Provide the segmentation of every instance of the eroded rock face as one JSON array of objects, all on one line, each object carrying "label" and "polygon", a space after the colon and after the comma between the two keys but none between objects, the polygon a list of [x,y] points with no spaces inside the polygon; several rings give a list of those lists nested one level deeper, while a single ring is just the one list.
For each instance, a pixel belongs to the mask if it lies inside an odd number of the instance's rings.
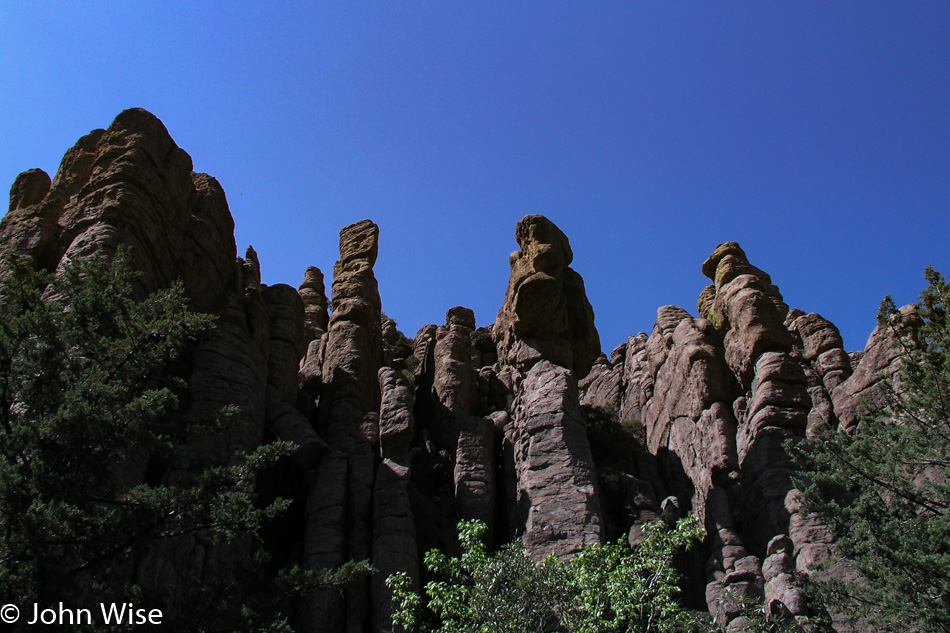
[{"label": "eroded rock face", "polygon": [[540,361],[530,369],[514,408],[514,459],[518,479],[517,503],[524,529],[523,542],[533,558],[540,560],[550,555],[567,556],[576,552],[585,545],[599,542],[602,537],[602,526],[593,461],[579,405],[579,399],[572,373],[548,361]]},{"label": "eroded rock face", "polygon": [[318,339],[326,332],[329,320],[328,307],[328,302],[325,292],[324,275],[317,267],[307,267],[303,281],[299,287],[298,292],[303,303],[306,317],[304,322],[307,342]]},{"label": "eroded rock face", "polygon": [[[629,338],[620,372],[620,418],[642,420],[647,433],[647,447],[657,461],[657,471],[641,473],[655,489],[666,490],[706,521],[706,602],[710,611],[727,631],[742,628],[741,599],[765,599],[772,612],[789,616],[804,614],[807,606],[795,574],[808,573],[833,551],[833,535],[815,517],[802,514],[793,481],[796,466],[786,451],[785,441],[797,442],[821,427],[853,429],[858,394],[875,394],[881,373],[894,375],[898,355],[893,345],[879,335],[872,338],[865,354],[846,354],[837,328],[817,314],[788,309],[768,275],[750,264],[738,243],[721,244],[702,266],[702,272],[716,283],[703,289],[696,304],[702,318],[695,319],[683,310],[671,306],[659,308],[653,333]],[[608,365],[601,366],[584,383],[586,401],[602,401]],[[837,631],[851,630],[840,613],[831,613]],[[638,519],[629,534],[635,540],[642,524]],[[862,358],[855,372],[851,370],[854,357]],[[844,567],[839,575],[853,577]]]},{"label": "eroded rock face", "polygon": [[758,357],[765,351],[791,351],[792,339],[784,324],[785,316],[788,310],[778,290],[767,274],[751,265],[737,242],[729,242],[719,245],[714,252],[703,264],[702,271],[706,276],[715,281],[715,296],[708,316],[723,334],[727,363],[742,385],[748,387],[754,375],[753,366]]},{"label": "eroded rock face", "polygon": [[[893,380],[899,389],[899,376],[898,372],[901,354],[900,348],[893,337],[889,335],[886,327],[878,326],[869,337],[865,350],[850,377],[832,390],[832,398],[839,422],[841,430],[852,432],[858,424],[859,416],[867,411],[866,407],[880,408],[883,402],[880,390],[881,383],[888,380]],[[911,324],[918,318],[913,306],[906,306],[900,309],[905,319]]]},{"label": "eroded rock face", "polygon": [[[134,282],[138,297],[182,280],[192,309],[217,314],[217,326],[202,337],[191,356],[188,371],[191,403],[187,416],[206,419],[228,404],[239,407],[225,432],[193,439],[164,475],[171,482],[206,465],[228,463],[238,451],[251,451],[263,441],[267,395],[269,323],[258,278],[248,272],[248,262],[236,257],[232,222],[223,190],[212,176],[193,173],[190,156],[176,145],[159,119],[142,109],[123,111],[106,130],[93,130],[67,152],[53,180],[39,170],[31,170],[18,177],[12,189],[10,210],[0,223],[0,243],[4,252],[16,251],[35,267],[55,270],[67,262],[95,254],[111,255],[123,248],[128,250],[133,264],[142,274]],[[243,555],[241,547],[224,552],[199,541],[194,535],[155,547],[136,564],[136,580],[147,585],[165,588],[183,587],[197,580],[210,579],[229,568],[229,560]]]},{"label": "eroded rock face", "polygon": [[[308,516],[306,528],[305,559],[310,569],[334,568],[347,560],[370,559],[372,555],[373,525],[373,493],[378,457],[380,394],[378,374],[382,361],[381,304],[373,268],[378,252],[378,227],[367,219],[344,228],[340,233],[340,258],[335,265],[331,300],[333,305],[321,361],[323,385],[319,413],[319,428],[324,434],[332,453],[321,465],[308,497]],[[321,590],[310,600],[304,614],[304,627],[322,627],[328,621],[345,623],[347,630],[361,631],[370,624],[369,586],[358,582],[346,591],[346,601],[334,590]]]},{"label": "eroded rock face", "polygon": [[504,304],[492,329],[498,348],[498,378],[511,391],[513,402],[504,432],[503,468],[508,498],[509,525],[518,533],[524,533],[523,540],[531,555],[539,559],[552,554],[565,557],[603,538],[603,526],[594,465],[577,387],[577,378],[586,376],[602,351],[581,277],[569,267],[573,257],[567,237],[544,216],[530,215],[518,222],[515,237],[521,249],[510,256],[511,274]]},{"label": "eroded rock face", "polygon": [[[374,271],[380,230],[368,220],[343,228],[332,283],[332,316],[321,271],[309,267],[299,288],[261,284],[261,263],[252,247],[238,259],[225,194],[211,176],[192,173],[191,161],[156,118],[142,109],[122,112],[107,130],[93,130],[68,151],[54,179],[37,169],[21,173],[11,188],[9,211],[0,223],[0,249],[19,252],[32,266],[55,270],[69,260],[127,248],[142,274],[135,289],[140,296],[181,279],[194,309],[218,315],[217,325],[198,342],[188,364],[192,416],[208,417],[225,405],[239,405],[225,432],[194,439],[164,475],[171,482],[205,465],[222,464],[272,438],[293,440],[298,446],[281,485],[297,490],[303,508],[284,548],[309,569],[331,568],[351,559],[368,559],[381,573],[343,593],[318,591],[299,603],[294,619],[299,632],[388,632],[392,607],[384,576],[400,569],[419,582],[419,554],[429,547],[451,548],[458,519],[478,518],[488,524],[493,545],[520,535],[534,558],[568,556],[605,535],[605,493],[599,486],[583,405],[642,425],[646,439],[612,490],[611,506],[629,509],[628,542],[637,543],[646,524],[692,510],[702,518],[709,534],[703,548],[684,563],[687,601],[707,606],[726,630],[737,630],[743,622],[738,598],[764,599],[775,614],[800,615],[807,607],[796,578],[830,556],[835,540],[827,527],[801,510],[792,482],[795,466],[782,446],[824,426],[857,433],[861,399],[878,404],[881,379],[896,375],[900,351],[881,331],[873,334],[865,351],[846,353],[836,327],[818,314],[788,309],[775,283],[733,241],[720,245],[701,267],[712,283],[698,296],[698,318],[675,306],[660,307],[654,327],[603,356],[582,278],[570,268],[573,256],[567,237],[543,216],[527,216],[518,223],[507,293],[494,325],[477,328],[473,311],[458,306],[447,311],[444,326],[424,325],[413,343],[414,371],[383,356],[383,343],[398,340],[395,321],[384,318]],[[244,545],[222,551],[187,537],[152,550],[136,562],[136,581],[167,588],[213,578],[249,552]],[[837,631],[849,630],[841,615],[832,613]]]},{"label": "eroded rock face", "polygon": [[525,374],[536,361],[543,359],[574,371],[577,377],[585,376],[601,352],[599,337],[595,328],[593,310],[587,298],[582,278],[570,266],[573,256],[567,237],[547,218],[537,215],[528,215],[516,226],[516,239],[521,250],[512,253],[509,259],[511,274],[504,304],[497,317],[494,334],[507,364]]},{"label": "eroded rock face", "polygon": [[627,344],[622,344],[615,349],[609,361],[605,356],[601,355],[594,364],[588,374],[579,384],[583,396],[581,404],[587,406],[616,411],[620,410],[622,400],[623,378],[623,364],[626,354]]},{"label": "eroded rock face", "polygon": [[385,584],[386,578],[397,572],[406,572],[411,576],[418,592],[419,566],[415,519],[409,494],[411,462],[409,451],[415,428],[412,391],[406,379],[400,372],[389,367],[382,367],[378,375],[382,397],[380,415],[379,445],[382,461],[377,469],[372,503],[373,520],[372,560],[377,572],[371,580],[372,602],[372,631],[384,633],[392,630],[393,601],[391,592]]},{"label": "eroded rock face", "polygon": [[445,325],[436,330],[434,353],[433,393],[435,406],[434,416],[441,421],[445,444],[454,450],[454,444],[459,432],[459,421],[469,416],[472,412],[477,396],[477,375],[472,365],[471,352],[471,334],[475,328],[475,317],[472,310],[462,307],[454,307],[447,312]]}]

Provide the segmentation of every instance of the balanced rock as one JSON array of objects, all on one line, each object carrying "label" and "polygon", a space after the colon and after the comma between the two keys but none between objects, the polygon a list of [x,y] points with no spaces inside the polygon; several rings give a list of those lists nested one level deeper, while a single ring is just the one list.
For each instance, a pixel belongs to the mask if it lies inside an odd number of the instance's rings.
[{"label": "balanced rock", "polygon": [[498,314],[493,332],[507,364],[523,374],[536,362],[543,359],[574,371],[578,378],[586,376],[597,357],[601,354],[599,336],[594,326],[594,312],[586,296],[582,277],[569,267],[574,257],[568,239],[560,229],[544,216],[530,215],[522,219],[516,227],[516,239],[521,250],[512,253],[509,259],[511,271],[505,302]]}]

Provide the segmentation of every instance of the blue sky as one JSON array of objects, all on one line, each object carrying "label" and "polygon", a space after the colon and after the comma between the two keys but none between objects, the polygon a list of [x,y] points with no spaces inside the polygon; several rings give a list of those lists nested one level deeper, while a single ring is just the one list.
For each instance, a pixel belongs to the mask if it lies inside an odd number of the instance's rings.
[{"label": "blue sky", "polygon": [[0,2],[0,182],[9,187],[18,172],[37,166],[54,173],[63,154],[84,132],[108,125],[120,110],[139,105],[156,114],[201,170],[223,183],[235,221],[239,254],[251,243],[261,256],[264,282],[298,284],[307,264],[330,272],[338,253],[338,230],[366,217],[382,227],[377,271],[384,309],[410,337],[426,322],[441,323],[452,305],[471,306],[480,325],[491,323],[504,298],[516,221],[528,213],[545,213],[568,234],[592,304],[605,352],[653,323],[657,306],[675,303],[695,314],[696,298],[707,282],[698,269],[721,241],[738,240],[754,264],[770,273],[791,306],[820,313],[840,326],[848,349],[862,349],[885,293],[906,304],[918,297],[926,264],[950,272],[950,2],[652,2],[421,2],[219,3],[94,2]]}]

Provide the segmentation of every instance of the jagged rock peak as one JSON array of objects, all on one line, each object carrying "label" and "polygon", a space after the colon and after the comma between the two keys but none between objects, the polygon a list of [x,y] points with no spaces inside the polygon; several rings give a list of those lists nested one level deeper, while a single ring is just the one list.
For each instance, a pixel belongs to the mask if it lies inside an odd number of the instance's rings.
[{"label": "jagged rock peak", "polygon": [[318,338],[327,330],[329,317],[325,283],[322,271],[318,268],[311,266],[306,269],[303,280],[298,289],[299,294],[304,304],[305,310],[305,327],[309,339],[313,340]]},{"label": "jagged rock peak", "polygon": [[335,275],[345,271],[350,273],[363,272],[367,269],[371,269],[375,264],[378,254],[379,227],[370,220],[366,219],[346,227],[340,231],[340,258],[335,267]]},{"label": "jagged rock peak", "polygon": [[724,336],[727,362],[743,386],[748,387],[752,378],[754,362],[765,351],[791,351],[792,339],[784,323],[789,310],[777,286],[773,284],[768,274],[750,264],[744,252],[736,242],[726,242],[718,246],[702,266],[702,272],[716,283],[706,287],[700,295],[697,304],[701,316],[710,320]]},{"label": "jagged rock peak", "polygon": [[554,223],[541,215],[528,215],[517,224],[515,236],[520,249],[509,256],[511,272],[504,305],[499,312],[495,328],[495,336],[505,363],[523,376],[538,361],[543,359],[572,370],[579,377],[585,376],[601,352],[599,336],[594,325],[594,313],[586,295],[582,277],[568,266],[574,259],[568,239]]},{"label": "jagged rock peak", "polygon": [[65,154],[52,182],[42,170],[29,170],[18,177],[11,191],[11,207],[0,225],[0,242],[5,250],[15,250],[35,266],[54,270],[62,261],[74,261],[98,252],[109,255],[121,247],[130,249],[134,266],[144,274],[135,281],[136,293],[146,295],[180,277],[196,300],[195,310],[219,311],[235,273],[234,226],[222,188],[212,176],[193,173],[191,156],[177,146],[160,120],[146,110],[135,108],[120,113],[106,130],[97,129],[82,137]]},{"label": "jagged rock peak", "polygon": [[31,206],[41,202],[49,191],[51,183],[49,175],[43,169],[34,168],[21,173],[16,178],[10,192],[10,199],[9,210],[14,210]]},{"label": "jagged rock peak", "polygon": [[448,310],[446,314],[446,326],[462,326],[474,331],[476,322],[475,318],[474,311],[469,308],[461,306],[456,306]]},{"label": "jagged rock peak", "polygon": [[703,275],[716,282],[716,273],[719,263],[727,256],[731,255],[740,258],[748,264],[748,260],[745,253],[737,242],[730,241],[720,244],[715,248],[713,253],[704,261],[701,268]]},{"label": "jagged rock peak", "polygon": [[531,261],[536,271],[556,275],[573,262],[573,254],[567,237],[555,224],[542,215],[527,215],[516,226],[516,240],[521,250]]}]

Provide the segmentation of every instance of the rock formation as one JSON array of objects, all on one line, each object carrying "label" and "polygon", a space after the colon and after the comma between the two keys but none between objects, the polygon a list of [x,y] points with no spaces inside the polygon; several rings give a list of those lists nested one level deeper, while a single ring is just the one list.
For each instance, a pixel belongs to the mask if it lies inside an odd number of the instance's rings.
[{"label": "rock formation", "polygon": [[[775,284],[733,241],[718,246],[700,269],[713,283],[700,292],[697,317],[673,305],[660,307],[650,334],[639,333],[607,356],[602,354],[594,317],[566,235],[544,216],[529,215],[517,223],[508,289],[493,326],[477,328],[474,312],[464,307],[449,308],[443,325],[424,325],[409,348],[393,321],[384,317],[373,269],[379,248],[379,228],[367,219],[343,229],[328,303],[321,271],[308,267],[300,287],[261,284],[260,263],[252,247],[238,259],[225,195],[213,177],[192,173],[190,159],[153,115],[139,109],[122,112],[107,130],[93,130],[68,151],[54,179],[37,169],[21,173],[11,188],[9,211],[0,223],[0,245],[38,268],[54,270],[70,260],[126,248],[141,273],[135,290],[140,297],[181,279],[195,309],[218,315],[217,326],[202,337],[189,358],[190,416],[208,416],[227,404],[240,407],[225,433],[194,439],[164,475],[169,481],[280,437],[298,445],[276,488],[290,491],[297,511],[285,526],[280,558],[313,569],[333,568],[348,560],[367,560],[381,572],[344,592],[317,590],[296,605],[295,625],[300,632],[389,632],[392,607],[384,576],[401,569],[421,583],[420,557],[429,547],[452,548],[459,519],[478,519],[489,525],[492,546],[520,536],[533,557],[570,556],[583,546],[622,532],[635,546],[645,525],[682,512],[696,512],[709,532],[701,550],[683,561],[687,601],[705,606],[729,631],[741,629],[740,599],[764,600],[774,611],[799,616],[808,608],[795,576],[828,557],[834,545],[831,531],[800,511],[785,441],[798,441],[823,426],[854,432],[862,397],[872,402],[882,376],[895,373],[900,354],[885,336],[872,336],[863,354],[847,354],[836,327],[818,314],[789,309]],[[219,573],[247,550],[220,552],[189,537],[144,554],[135,569],[139,583],[172,589]],[[595,440],[597,415],[619,428],[641,432],[626,455],[608,455]]]},{"label": "rock formation", "polygon": [[[331,569],[348,560],[370,559],[372,552],[372,508],[374,483],[378,458],[380,391],[378,376],[382,361],[381,304],[373,269],[378,253],[378,226],[365,219],[340,231],[340,258],[334,267],[331,301],[333,305],[320,364],[322,369],[322,389],[318,428],[326,438],[331,452],[319,465],[307,499],[305,563],[311,569]],[[304,616],[304,628],[328,625],[348,631],[364,631],[369,625],[368,587],[357,586],[347,590],[346,601],[332,589],[317,591]]]},{"label": "rock formation", "polygon": [[499,354],[507,365],[524,374],[530,366],[542,358],[575,372],[576,377],[586,376],[595,360],[601,353],[599,336],[594,326],[594,314],[586,295],[582,278],[569,266],[573,259],[573,254],[566,236],[548,219],[538,215],[531,215],[521,219],[516,228],[516,240],[521,250],[512,253],[509,259],[511,273],[504,304],[497,317],[494,331],[499,344]]},{"label": "rock formation", "polygon": [[[55,270],[63,263],[97,253],[114,254],[119,248],[127,248],[136,267],[143,273],[136,281],[136,292],[140,297],[181,279],[193,309],[218,314],[217,326],[203,337],[191,358],[189,382],[192,402],[188,415],[206,418],[228,405],[238,406],[226,433],[194,440],[165,477],[174,481],[196,466],[227,463],[237,451],[248,451],[262,443],[265,427],[269,331],[257,264],[250,250],[247,261],[237,258],[233,234],[234,227],[223,189],[212,176],[193,173],[190,156],[177,147],[160,121],[145,110],[135,109],[122,112],[107,130],[93,130],[67,152],[53,180],[37,169],[19,175],[11,192],[11,207],[0,223],[0,243],[4,252],[15,251],[36,267]],[[138,578],[147,584],[164,586],[194,582],[194,569],[210,572],[223,564],[214,548],[205,548],[194,535],[152,553],[139,565]]]},{"label": "rock formation", "polygon": [[516,239],[521,249],[510,256],[511,273],[505,300],[494,325],[499,349],[500,376],[515,396],[508,428],[504,434],[512,446],[517,481],[516,498],[517,527],[529,552],[540,559],[551,554],[566,556],[602,539],[602,524],[594,464],[579,402],[577,379],[587,375],[600,352],[599,338],[581,277],[568,266],[574,257],[567,238],[550,220],[533,214],[522,219],[516,227]]}]

